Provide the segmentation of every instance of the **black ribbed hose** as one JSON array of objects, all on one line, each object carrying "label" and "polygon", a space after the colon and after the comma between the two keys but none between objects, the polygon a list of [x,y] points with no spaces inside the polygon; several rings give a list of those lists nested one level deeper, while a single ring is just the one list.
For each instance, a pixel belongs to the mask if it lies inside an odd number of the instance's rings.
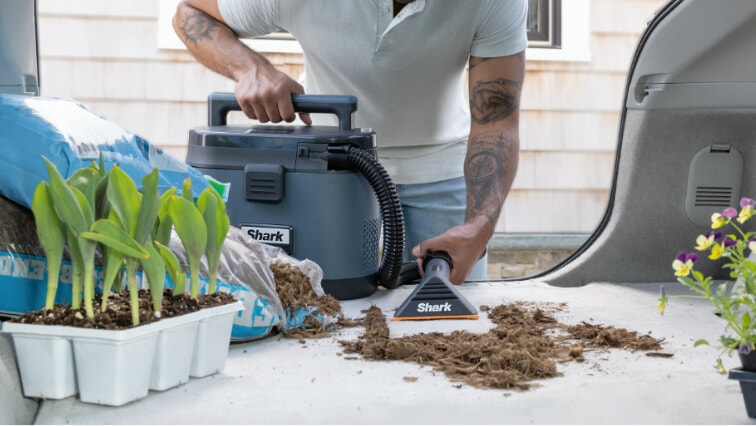
[{"label": "black ribbed hose", "polygon": [[371,153],[355,146],[349,145],[335,145],[328,148],[328,163],[330,168],[357,171],[366,179],[373,190],[378,200],[383,227],[383,253],[378,272],[378,284],[388,289],[393,289],[401,285],[420,277],[416,262],[403,263],[403,256],[405,244],[405,234],[404,221],[401,204],[396,189],[387,172]]}]

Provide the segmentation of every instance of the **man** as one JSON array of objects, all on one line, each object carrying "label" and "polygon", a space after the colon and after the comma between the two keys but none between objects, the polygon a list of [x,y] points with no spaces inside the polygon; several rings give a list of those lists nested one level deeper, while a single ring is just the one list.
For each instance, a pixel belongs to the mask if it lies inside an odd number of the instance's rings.
[{"label": "man", "polygon": [[[403,207],[409,252],[420,261],[427,250],[448,252],[453,261],[450,281],[458,285],[466,279],[486,279],[486,248],[516,173],[519,147],[519,102],[524,73],[524,51],[527,45],[525,22],[528,0],[309,0],[184,0],[178,8],[172,25],[193,56],[213,70],[236,81],[235,94],[246,116],[264,122],[293,121],[296,117],[290,98],[291,94],[355,94],[359,103],[354,127],[370,127],[377,133],[379,159],[396,185]],[[290,32],[302,45],[305,61],[304,87],[238,40],[283,30]],[[468,101],[463,90],[466,64],[469,68]],[[309,125],[315,117],[299,113],[300,120]]]}]

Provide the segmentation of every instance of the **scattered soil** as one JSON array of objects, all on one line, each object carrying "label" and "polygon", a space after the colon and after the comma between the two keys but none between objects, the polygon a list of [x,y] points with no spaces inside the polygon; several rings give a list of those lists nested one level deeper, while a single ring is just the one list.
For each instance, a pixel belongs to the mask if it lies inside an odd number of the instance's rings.
[{"label": "scattered soil", "polygon": [[555,319],[553,313],[567,309],[564,304],[537,304],[526,302],[517,302],[480,310],[487,312],[495,327],[485,334],[476,334],[464,331],[455,331],[449,334],[435,333],[424,333],[391,339],[385,316],[378,307],[374,306],[365,311],[365,333],[356,341],[341,341],[345,353],[360,354],[366,360],[401,360],[431,367],[435,370],[442,372],[453,381],[467,384],[479,388],[514,389],[526,390],[534,386],[532,380],[561,376],[556,364],[573,361],[584,362],[584,351],[617,348],[633,351],[660,350],[662,340],[624,329],[591,324],[584,322],[576,326],[562,324]]},{"label": "scattered soil", "polygon": [[[297,268],[284,264],[271,265],[275,278],[277,290],[285,310],[306,306],[316,307],[322,313],[339,318],[337,327],[365,326],[365,333],[357,341],[340,341],[344,354],[356,354],[369,361],[401,360],[431,367],[444,374],[460,386],[464,383],[479,388],[512,389],[526,390],[535,387],[534,380],[562,376],[556,367],[560,363],[585,361],[585,351],[607,351],[614,348],[632,351],[648,351],[647,355],[669,357],[673,355],[660,352],[662,340],[625,329],[582,322],[576,325],[561,324],[554,315],[566,310],[566,304],[518,302],[493,307],[481,306],[479,311],[487,313],[495,327],[483,335],[458,330],[448,334],[436,333],[424,333],[391,339],[386,317],[378,307],[374,306],[365,311],[365,318],[347,319],[343,317],[339,302],[331,296],[317,296],[305,275]],[[310,316],[306,327],[289,331],[284,335],[301,339],[324,337],[328,335],[323,323]],[[418,378],[404,377],[405,381],[414,382]],[[354,356],[343,356],[347,360],[360,359]]]},{"label": "scattered soil", "polygon": [[[132,324],[129,292],[122,292],[109,295],[106,312],[101,312],[102,298],[100,294],[95,295],[93,305],[95,314],[94,318],[87,318],[83,307],[76,310],[67,305],[57,303],[50,312],[43,309],[9,320],[13,322],[46,325],[63,325],[86,328],[105,329],[117,330],[131,328]],[[232,303],[236,301],[230,293],[218,292],[211,295],[199,295],[197,300],[191,299],[188,294],[174,296],[171,289],[164,289],[161,311],[161,317],[156,316],[153,308],[149,290],[139,290],[139,309],[140,325],[150,323],[160,319],[178,316],[196,311],[203,308]]]}]

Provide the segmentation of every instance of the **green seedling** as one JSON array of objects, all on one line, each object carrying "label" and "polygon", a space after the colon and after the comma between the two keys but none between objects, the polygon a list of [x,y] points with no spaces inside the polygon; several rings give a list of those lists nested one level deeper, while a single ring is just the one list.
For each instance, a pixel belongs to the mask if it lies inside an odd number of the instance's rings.
[{"label": "green seedling", "polygon": [[[205,251],[207,243],[207,229],[202,215],[194,204],[185,198],[174,195],[168,199],[168,214],[172,222],[186,252],[190,271],[190,297],[197,300],[199,288],[199,270],[201,258]],[[191,190],[187,192],[191,195]]]},{"label": "green seedling", "polygon": [[161,318],[163,289],[165,281],[166,267],[164,262],[160,254],[153,244],[149,241],[144,244],[144,249],[150,256],[145,259],[141,259],[140,263],[149,283],[150,289],[151,299],[153,303],[153,309],[156,316]]},{"label": "green seedling", "polygon": [[166,269],[174,284],[174,288],[173,295],[183,294],[185,290],[186,280],[186,274],[184,273],[177,256],[166,246],[155,240],[155,245],[158,249],[165,265]]},{"label": "green seedling", "polygon": [[142,245],[149,254],[149,258],[141,260],[141,265],[149,282],[155,315],[159,317],[161,313],[162,305],[163,288],[165,279],[166,267],[158,251],[153,245],[151,238],[154,230],[157,226],[159,212],[161,205],[161,197],[158,190],[158,169],[153,169],[153,171],[143,177],[142,182],[143,186],[142,199],[137,220],[137,227],[135,233],[135,240]]},{"label": "green seedling", "polygon": [[[151,233],[156,220],[159,205],[155,201],[157,197],[157,168],[145,177],[147,196],[142,196],[130,176],[117,167],[113,167],[110,171],[110,177],[107,192],[107,196],[113,210],[117,216],[122,227],[128,236],[135,240],[139,245],[144,246]],[[129,289],[131,306],[132,320],[133,325],[139,325],[138,294],[138,288],[136,278],[136,272],[142,261],[149,259],[149,255],[139,258],[124,253],[126,257],[127,284]],[[150,263],[150,269],[151,273],[155,270],[156,264]],[[155,297],[162,297],[162,289],[160,295]]]},{"label": "green seedling", "polygon": [[163,245],[167,246],[169,243],[173,224],[168,213],[168,199],[175,195],[176,191],[176,187],[171,187],[162,195],[160,207],[158,213],[158,218],[159,224],[155,228],[153,232],[153,239]]},{"label": "green seedling", "polygon": [[200,195],[197,201],[197,206],[203,217],[207,230],[207,243],[205,253],[208,264],[209,278],[208,294],[213,294],[216,290],[217,275],[222,248],[230,226],[230,221],[226,212],[226,206],[219,194],[211,187],[207,187]]},{"label": "green seedling", "polygon": [[[81,303],[82,285],[94,284],[93,275],[91,281],[87,276],[88,264],[92,266],[92,276],[93,272],[94,259],[87,263],[86,255],[90,252],[90,244],[86,243],[82,246],[78,238],[81,233],[88,231],[93,219],[93,213],[86,200],[86,196],[79,190],[66,182],[53,163],[43,157],[45,161],[50,180],[49,186],[51,199],[60,218],[67,228],[67,240],[74,270],[74,279],[72,283],[72,309],[79,309]],[[84,287],[84,297],[86,314],[90,318],[94,316],[91,300],[87,300],[89,290]],[[91,250],[93,258],[95,250]],[[81,282],[82,276],[85,282]]]},{"label": "green seedling", "polygon": [[58,282],[65,244],[65,229],[56,212],[50,194],[49,185],[43,181],[38,184],[33,195],[32,206],[38,237],[43,250],[47,258],[48,271],[45,310],[49,310],[53,308],[58,286]]}]

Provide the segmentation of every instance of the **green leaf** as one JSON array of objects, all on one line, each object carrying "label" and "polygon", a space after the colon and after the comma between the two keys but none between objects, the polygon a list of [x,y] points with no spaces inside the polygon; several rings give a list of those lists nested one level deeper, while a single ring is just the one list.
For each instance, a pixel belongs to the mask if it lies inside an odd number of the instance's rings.
[{"label": "green leaf", "polygon": [[107,196],[113,210],[115,210],[121,222],[129,235],[133,237],[135,234],[141,201],[139,192],[135,184],[129,175],[122,171],[119,166],[115,166],[111,169],[107,192]]},{"label": "green leaf", "polygon": [[54,208],[53,202],[49,192],[49,187],[47,183],[43,181],[38,184],[33,195],[32,205],[31,208],[34,216],[37,233],[40,243],[47,259],[48,271],[48,282],[45,306],[46,311],[52,309],[57,291],[59,275],[65,244],[65,229],[58,216]]},{"label": "green leaf", "polygon": [[91,232],[83,233],[82,237],[90,240],[95,241],[112,248],[126,256],[140,259],[149,257],[148,252],[130,236],[126,232],[124,229],[112,221],[107,219],[100,219],[93,226]]},{"label": "green leaf", "polygon": [[194,198],[193,199],[193,194],[191,180],[190,178],[186,178],[183,182],[182,191],[181,196],[188,201],[193,202]]},{"label": "green leaf", "polygon": [[704,339],[699,339],[694,342],[693,347],[697,347],[703,345],[709,345],[708,341]]},{"label": "green leaf", "polygon": [[186,275],[183,271],[177,256],[166,246],[158,242],[155,242],[155,246],[157,247],[164,262],[166,269],[174,284],[174,288],[173,295],[184,294],[186,282]]},{"label": "green leaf", "polygon": [[49,192],[58,213],[63,223],[76,235],[89,229],[88,228],[85,216],[73,191],[65,181],[53,163],[43,157],[50,177]]},{"label": "green leaf", "polygon": [[160,206],[161,198],[158,191],[158,170],[156,167],[152,172],[144,176],[142,180],[143,185],[143,189],[141,205],[139,209],[135,234],[135,240],[141,244],[145,244],[148,240],[150,236],[157,219]]},{"label": "green leaf", "polygon": [[102,151],[100,151],[98,161],[98,166],[99,164],[98,170],[100,174],[104,177],[107,173],[107,172],[105,168],[104,160]]},{"label": "green leaf", "polygon": [[[108,296],[115,281],[123,267],[125,255],[122,253],[106,245],[103,245],[103,288],[101,309],[104,313],[107,308],[107,304]],[[116,285],[116,292],[120,286]]]},{"label": "green leaf", "polygon": [[207,232],[203,217],[193,203],[181,197],[174,196],[169,199],[168,214],[185,249],[189,265],[190,273],[190,297],[197,299],[199,283],[198,285],[200,260],[205,251],[207,240]]},{"label": "green leaf", "polygon": [[155,233],[154,239],[164,245],[168,245],[170,240],[171,232],[173,225],[168,213],[168,200],[175,195],[176,189],[175,187],[171,187],[162,195],[160,207],[158,213],[159,224]]},{"label": "green leaf", "polygon": [[90,223],[94,222],[95,216],[94,218],[96,202],[96,190],[99,183],[102,178],[96,170],[91,168],[82,168],[77,170],[67,179],[67,183],[74,188],[78,189],[85,197],[90,208],[92,216],[87,218]]},{"label": "green leaf", "polygon": [[90,204],[89,200],[84,193],[82,193],[79,189],[75,187],[71,187],[72,193],[74,194],[75,198],[79,205],[81,211],[85,219],[85,224],[88,230],[94,222],[94,210],[92,204]]},{"label": "green leaf", "polygon": [[110,173],[108,172],[102,175],[95,190],[95,218],[100,219],[108,217],[111,207],[109,202],[107,198],[107,189],[109,182]]},{"label": "green leaf", "polygon": [[149,258],[140,260],[140,262],[149,282],[150,291],[153,304],[153,310],[156,312],[161,312],[162,304],[163,289],[165,280],[166,268],[164,263],[160,255],[153,245],[148,241],[144,246],[145,251],[149,252]]},{"label": "green leaf", "polygon": [[207,242],[207,232],[203,217],[193,203],[183,198],[174,196],[169,200],[168,210],[169,216],[175,227],[178,235],[187,251],[187,255],[199,260],[204,253]]},{"label": "green leaf", "polygon": [[31,207],[34,217],[38,236],[42,247],[48,257],[62,256],[65,243],[65,231],[59,217],[55,211],[48,184],[42,180],[37,186],[34,193]]},{"label": "green leaf", "polygon": [[197,202],[197,207],[202,214],[207,228],[207,241],[206,254],[208,263],[209,275],[209,286],[208,293],[214,293],[219,261],[222,250],[223,244],[230,226],[230,222],[226,210],[225,204],[215,190],[208,186],[200,195]]},{"label": "green leaf", "polygon": [[225,239],[230,226],[230,221],[226,211],[226,206],[222,199],[213,188],[207,187],[200,196],[198,200],[198,207],[204,218],[208,231],[208,245],[213,244],[213,250],[219,251],[222,244]]}]

